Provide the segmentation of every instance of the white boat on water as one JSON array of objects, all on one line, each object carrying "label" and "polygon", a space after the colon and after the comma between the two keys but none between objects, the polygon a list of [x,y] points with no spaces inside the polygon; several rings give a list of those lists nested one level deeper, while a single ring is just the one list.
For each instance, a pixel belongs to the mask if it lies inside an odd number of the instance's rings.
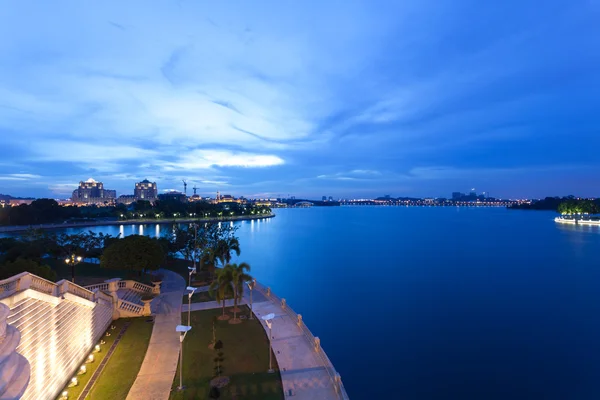
[{"label": "white boat on water", "polygon": [[592,219],[588,217],[582,218],[576,218],[570,217],[560,216],[553,219],[558,223],[578,225],[589,225],[600,226],[600,219]]}]

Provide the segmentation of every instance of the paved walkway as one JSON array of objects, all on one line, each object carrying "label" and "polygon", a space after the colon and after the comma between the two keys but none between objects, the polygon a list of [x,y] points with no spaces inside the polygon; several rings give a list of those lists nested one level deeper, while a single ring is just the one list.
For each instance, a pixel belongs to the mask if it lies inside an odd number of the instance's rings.
[{"label": "paved walkway", "polygon": [[272,347],[280,369],[285,398],[292,400],[327,400],[338,399],[338,396],[322,361],[298,325],[297,321],[284,312],[280,305],[270,301],[260,301],[253,304],[255,315],[259,318],[268,336],[269,329],[261,317],[270,313],[274,313],[275,317],[272,324]]},{"label": "paved walkway", "polygon": [[126,400],[168,400],[173,382],[177,370],[179,351],[179,336],[174,329],[181,323],[181,304],[186,284],[185,280],[179,275],[171,271],[161,270],[164,276],[160,294],[152,303],[152,312],[156,315],[154,325],[147,352],[139,373],[128,395]]},{"label": "paved walkway", "polygon": [[[295,319],[293,319],[281,308],[280,304],[273,302],[255,290],[253,294],[253,310],[268,335],[269,329],[260,317],[272,313],[276,315],[272,325],[272,347],[280,369],[285,399],[296,400],[327,400],[338,399],[338,396],[323,363]],[[191,304],[192,311],[206,310],[222,307],[217,301]],[[241,304],[250,304],[249,292],[247,288]],[[233,306],[233,299],[226,301],[226,307]],[[184,312],[188,309],[187,304],[183,306]]]}]

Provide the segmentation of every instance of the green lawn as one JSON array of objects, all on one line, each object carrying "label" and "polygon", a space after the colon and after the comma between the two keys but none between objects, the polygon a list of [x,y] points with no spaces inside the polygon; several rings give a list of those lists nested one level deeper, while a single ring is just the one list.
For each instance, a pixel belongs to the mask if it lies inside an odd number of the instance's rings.
[{"label": "green lawn", "polygon": [[[210,291],[204,291],[202,292],[197,292],[192,296],[191,303],[199,303],[212,301],[216,301],[216,298],[214,293],[210,293]],[[187,304],[188,302],[188,295],[184,293],[183,300],[183,304]],[[230,295],[229,295],[225,298],[230,299],[234,297]]]},{"label": "green lawn", "polygon": [[[216,337],[223,342],[222,376],[230,377],[230,384],[221,390],[221,399],[233,399],[280,400],[284,398],[280,375],[274,356],[273,365],[276,371],[270,375],[267,371],[269,364],[269,351],[268,338],[259,321],[255,320],[244,320],[241,324],[233,325],[225,321],[216,321]],[[175,377],[171,399],[208,399],[209,388],[209,382],[215,375],[215,364],[214,359],[217,355],[217,351],[207,348],[212,339],[212,318],[221,315],[221,309],[210,310],[191,312],[191,330],[186,337],[184,343],[184,385],[186,389],[182,392],[176,391],[179,384],[179,369]],[[243,306],[242,313],[247,315],[249,311],[247,306]],[[187,315],[183,314],[182,318],[186,321]]]},{"label": "green lawn", "polygon": [[[117,346],[115,351],[90,393],[86,398],[90,400],[101,399],[109,399],[114,400],[125,399],[137,376],[146,353],[152,331],[153,325],[146,317],[140,317],[131,319],[131,324]],[[123,318],[116,322],[126,321]]]},{"label": "green lawn", "polygon": [[117,327],[112,331],[109,326],[108,332],[112,335],[108,337],[104,334],[101,339],[107,342],[103,345],[101,345],[101,351],[97,353],[94,353],[94,362],[85,364],[87,370],[85,374],[77,375],[79,383],[77,386],[70,388],[67,387],[62,390],[68,391],[68,395],[70,399],[76,399],[80,394],[91,377],[105,356],[118,335],[125,322],[124,318],[120,320],[114,321],[110,325]]}]

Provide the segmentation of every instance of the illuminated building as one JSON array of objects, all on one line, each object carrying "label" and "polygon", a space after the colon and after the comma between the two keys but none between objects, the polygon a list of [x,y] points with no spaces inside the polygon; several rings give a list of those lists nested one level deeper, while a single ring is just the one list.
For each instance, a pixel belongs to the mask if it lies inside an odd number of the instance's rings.
[{"label": "illuminated building", "polygon": [[78,188],[73,191],[72,198],[74,202],[90,204],[94,204],[113,203],[116,197],[116,190],[112,190],[104,189],[103,182],[98,182],[91,178],[86,181],[81,181]]},{"label": "illuminated building", "polygon": [[245,201],[241,198],[237,199],[230,195],[221,195],[219,191],[217,191],[217,196],[215,202],[216,203],[236,203],[240,204],[244,202]]},{"label": "illuminated building", "polygon": [[157,199],[158,193],[157,186],[156,182],[151,182],[146,179],[142,181],[135,184],[134,194],[135,200],[142,200],[153,201]]}]

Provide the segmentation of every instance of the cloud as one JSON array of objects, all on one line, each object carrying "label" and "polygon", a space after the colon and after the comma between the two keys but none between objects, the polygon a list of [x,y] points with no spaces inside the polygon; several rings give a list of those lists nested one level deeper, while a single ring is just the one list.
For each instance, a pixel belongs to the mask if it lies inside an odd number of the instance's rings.
[{"label": "cloud", "polygon": [[213,167],[228,167],[257,168],[270,167],[284,164],[284,160],[276,155],[261,154],[242,152],[235,152],[224,150],[193,150],[179,157],[176,161],[162,163],[162,167],[166,170],[170,171],[181,170],[196,170],[209,169]]},{"label": "cloud", "polygon": [[[350,2],[342,8],[331,2],[300,3],[238,2],[234,4],[181,2],[176,5],[152,4],[139,13],[139,4],[106,0],[90,9],[66,1],[32,7],[20,1],[3,8],[4,24],[0,24],[0,178],[8,190],[34,190],[13,173],[23,171],[62,183],[97,176],[113,187],[130,192],[133,181],[150,175],[165,187],[186,176],[213,186],[229,184],[235,189],[269,193],[307,176],[303,190],[319,192],[326,183],[332,190],[382,190],[405,178],[414,190],[435,190],[440,175],[467,184],[477,170],[497,171],[498,176],[512,176],[513,169],[524,166],[523,180],[534,175],[534,166],[579,164],[600,173],[600,163],[593,149],[600,147],[597,110],[600,61],[596,54],[598,28],[593,5],[579,2],[557,3],[545,8],[514,1],[473,8],[469,1],[432,1],[382,2],[377,8],[367,1]],[[586,143],[585,148],[563,148],[559,143]],[[53,26],[43,23],[49,14],[56,15]],[[219,177],[221,169],[227,169],[227,179]]]},{"label": "cloud", "polygon": [[50,185],[49,184],[48,188],[51,192],[51,193],[55,195],[66,196],[70,197],[71,196],[73,191],[77,188],[79,184],[77,183],[55,183]]}]

